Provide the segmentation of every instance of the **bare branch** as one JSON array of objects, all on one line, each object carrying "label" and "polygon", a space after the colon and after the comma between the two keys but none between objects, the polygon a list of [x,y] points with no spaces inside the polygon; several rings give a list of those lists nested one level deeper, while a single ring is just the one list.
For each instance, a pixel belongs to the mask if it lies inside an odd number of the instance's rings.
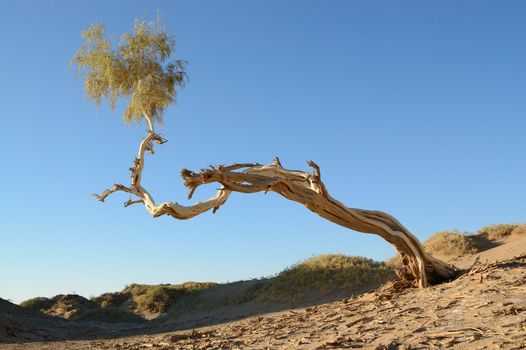
[{"label": "bare branch", "polygon": [[140,203],[144,203],[144,200],[143,199],[139,199],[135,200],[130,199],[124,203],[124,207],[127,207],[131,205]]},{"label": "bare branch", "polygon": [[271,191],[281,195],[287,199],[301,203],[314,213],[334,223],[356,231],[379,235],[393,245],[404,257],[405,264],[401,276],[419,286],[424,287],[430,284],[453,278],[457,272],[456,268],[427,254],[416,237],[409,232],[401,223],[391,216],[383,212],[349,208],[330,196],[321,178],[320,168],[314,161],[308,161],[308,165],[312,168],[312,173],[283,168],[280,160],[276,157],[273,163],[265,165],[257,163],[244,163],[227,165],[211,166],[198,172],[182,169],[181,174],[185,185],[189,190],[188,198],[191,199],[197,188],[203,184],[217,183],[222,185],[212,197],[204,201],[187,206],[175,202],[155,203],[152,197],[141,185],[141,178],[144,165],[144,152],[149,149],[153,150],[153,141],[161,141],[160,136],[151,131],[140,143],[138,155],[131,170],[132,174],[131,189],[118,184],[97,197],[101,202],[112,192],[123,191],[136,195],[139,199],[126,201],[125,206],[142,202],[149,213],[154,217],[169,215],[177,219],[188,219],[212,209],[214,213],[227,201],[231,192],[250,193]]},{"label": "bare branch", "polygon": [[319,167],[314,161],[310,160],[306,162],[313,170],[313,175],[320,180],[321,180],[320,168]]},{"label": "bare branch", "polygon": [[225,165],[218,166],[218,169],[222,171],[231,171],[244,168],[250,168],[255,167],[262,166],[261,164],[257,163],[243,163],[239,164],[235,163],[234,164],[227,166],[223,166]]},{"label": "bare branch", "polygon": [[107,197],[111,194],[118,191],[123,191],[128,193],[132,193],[132,190],[129,188],[120,184],[113,184],[115,185],[111,188],[106,190],[100,195],[93,193],[92,195],[96,197],[100,202],[104,202]]}]

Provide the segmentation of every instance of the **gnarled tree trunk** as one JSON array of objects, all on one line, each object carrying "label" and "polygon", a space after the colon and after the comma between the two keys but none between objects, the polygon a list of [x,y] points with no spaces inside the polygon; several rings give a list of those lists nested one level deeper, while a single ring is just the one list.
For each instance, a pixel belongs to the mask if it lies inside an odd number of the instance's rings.
[{"label": "gnarled tree trunk", "polygon": [[189,191],[189,199],[200,185],[211,183],[218,183],[222,185],[215,195],[207,200],[186,206],[173,202],[155,203],[153,197],[140,185],[146,150],[153,154],[153,143],[165,143],[164,139],[154,131],[153,124],[148,116],[145,116],[149,125],[148,135],[141,141],[138,154],[131,171],[131,185],[128,187],[117,184],[96,197],[103,202],[112,192],[123,191],[135,195],[138,199],[126,201],[125,206],[137,203],[143,203],[148,212],[153,216],[169,215],[177,219],[188,219],[211,209],[215,211],[226,202],[231,192],[251,193],[272,191],[281,195],[287,199],[303,204],[311,211],[328,220],[341,226],[360,232],[379,235],[394,246],[403,258],[404,266],[399,276],[421,287],[453,279],[457,272],[455,267],[433,257],[425,252],[417,238],[412,234],[397,220],[384,212],[351,208],[347,207],[329,194],[321,179],[319,167],[312,161],[307,162],[312,169],[312,173],[284,169],[277,157],[273,163],[265,165],[251,163],[212,167],[202,170],[198,173],[183,169],[181,174]]}]

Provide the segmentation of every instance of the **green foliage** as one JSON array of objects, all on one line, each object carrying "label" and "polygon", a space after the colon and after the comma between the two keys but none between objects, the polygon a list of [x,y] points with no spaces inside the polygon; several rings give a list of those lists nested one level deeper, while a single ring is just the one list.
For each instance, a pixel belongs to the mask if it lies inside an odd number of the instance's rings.
[{"label": "green foliage", "polygon": [[49,308],[54,304],[54,300],[44,297],[36,297],[31,299],[24,301],[20,304],[20,306],[34,311],[38,311],[45,310]]},{"label": "green foliage", "polygon": [[499,224],[493,225],[486,226],[480,229],[477,234],[485,236],[490,240],[499,240],[504,238],[510,235],[518,225],[512,224]]},{"label": "green foliage", "polygon": [[253,301],[274,302],[299,302],[309,293],[316,292],[322,295],[343,291],[356,291],[369,286],[383,283],[394,277],[393,271],[385,264],[361,257],[354,257],[337,254],[315,256],[300,262],[284,270],[275,277],[257,283],[251,287],[239,298],[239,302]]},{"label": "green foliage", "polygon": [[71,62],[77,66],[77,72],[85,78],[84,88],[87,97],[99,106],[102,100],[109,99],[112,111],[119,97],[125,97],[128,103],[122,117],[128,122],[139,121],[145,114],[161,123],[164,110],[176,101],[177,93],[177,88],[184,87],[186,77],[184,61],[167,62],[175,47],[175,39],[167,34],[158,23],[148,22],[135,20],[133,31],[122,35],[119,44],[115,47],[111,38],[107,40],[104,26],[99,23],[95,22],[81,34],[85,42],[75,54]]},{"label": "green foliage", "polygon": [[436,233],[431,236],[424,242],[423,246],[426,251],[432,254],[436,254],[450,256],[462,256],[479,252],[475,236],[466,235],[456,231],[444,231]]}]

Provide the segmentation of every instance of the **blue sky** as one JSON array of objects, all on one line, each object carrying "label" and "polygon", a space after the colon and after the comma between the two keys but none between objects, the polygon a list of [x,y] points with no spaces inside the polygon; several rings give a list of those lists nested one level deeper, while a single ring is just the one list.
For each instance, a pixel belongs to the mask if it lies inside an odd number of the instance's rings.
[{"label": "blue sky", "polygon": [[[31,297],[75,292],[87,296],[121,289],[128,283],[177,283],[190,280],[223,282],[271,275],[304,258],[321,253],[341,253],[381,259],[394,255],[394,249],[378,237],[356,233],[327,222],[303,208],[274,194],[235,195],[215,215],[207,213],[188,221],[150,217],[141,206],[121,207],[127,196],[116,194],[103,205],[90,196],[118,182],[128,183],[128,170],[146,126],[127,126],[120,117],[121,110],[98,109],[84,99],[81,82],[67,63],[81,43],[80,32],[95,20],[103,23],[111,35],[130,31],[135,17],[154,21],[159,10],[166,29],[177,37],[176,57],[188,60],[189,85],[180,94],[177,105],[167,111],[162,133],[169,141],[147,160],[143,184],[159,200],[174,200],[188,204],[179,171],[184,167],[197,170],[210,164],[237,162],[269,162],[278,154],[286,168],[306,169],[305,160],[312,159],[321,166],[323,179],[332,195],[351,207],[382,210],[395,216],[422,240],[437,231],[451,229],[474,231],[487,224],[526,221],[525,185],[526,171],[526,5],[525,1],[266,1],[48,1],[0,2],[0,91],[2,110],[2,150],[0,220],[0,297],[18,302]],[[206,198],[215,186],[197,192],[195,200]]]}]

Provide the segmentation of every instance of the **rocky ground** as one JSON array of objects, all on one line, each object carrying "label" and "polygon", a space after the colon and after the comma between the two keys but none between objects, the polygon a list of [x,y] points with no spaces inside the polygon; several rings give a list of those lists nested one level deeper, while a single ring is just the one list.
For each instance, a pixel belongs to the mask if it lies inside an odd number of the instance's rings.
[{"label": "rocky ground", "polygon": [[[375,291],[330,303],[248,318],[218,325],[175,332],[162,332],[167,328],[151,329],[137,329],[132,335],[115,338],[68,341],[17,343],[23,339],[16,328],[11,330],[12,342],[0,345],[1,349],[213,349],[341,349],[345,348],[390,349],[526,349],[526,237],[520,236],[510,239],[500,246],[474,256],[456,260],[455,265],[466,269],[466,273],[454,281],[425,289],[406,289],[391,283]],[[98,337],[109,336],[102,333]]]}]

